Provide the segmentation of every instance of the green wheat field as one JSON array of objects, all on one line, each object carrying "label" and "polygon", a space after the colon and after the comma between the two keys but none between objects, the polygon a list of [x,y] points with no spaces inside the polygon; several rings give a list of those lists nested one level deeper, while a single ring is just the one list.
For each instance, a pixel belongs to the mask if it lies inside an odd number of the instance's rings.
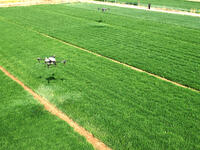
[{"label": "green wheat field", "polygon": [[[200,46],[200,18],[196,17],[163,13],[109,6],[110,10],[104,13],[98,9],[106,6],[84,3],[45,5],[18,7],[0,8],[0,65],[6,69],[34,91],[45,98],[112,149],[129,150],[196,150],[200,149]],[[0,149],[75,149],[94,149],[88,142],[71,128],[68,124],[47,112],[38,102],[19,85],[0,72]],[[37,63],[37,57],[56,55],[56,58],[67,59],[66,65],[60,64],[56,67],[48,68],[43,64]],[[128,67],[110,60],[111,59],[129,65],[178,83],[190,88],[184,88],[151,76],[146,73],[136,71]],[[101,55],[102,57],[93,54],[88,51]],[[84,52],[81,48],[88,50]]]}]

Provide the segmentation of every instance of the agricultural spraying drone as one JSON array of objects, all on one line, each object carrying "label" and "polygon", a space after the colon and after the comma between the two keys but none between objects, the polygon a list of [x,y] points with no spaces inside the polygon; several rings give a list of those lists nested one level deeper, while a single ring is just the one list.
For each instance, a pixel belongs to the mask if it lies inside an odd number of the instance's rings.
[{"label": "agricultural spraying drone", "polygon": [[56,63],[61,63],[66,64],[66,60],[60,61],[56,61],[56,60],[55,56],[51,56],[49,57],[41,58],[37,58],[38,62],[41,63],[39,62],[44,61],[43,64],[46,64],[48,68],[52,65],[56,66],[58,64]]},{"label": "agricultural spraying drone", "polygon": [[98,8],[98,11],[102,10],[100,11],[105,12],[111,9],[109,8]]}]

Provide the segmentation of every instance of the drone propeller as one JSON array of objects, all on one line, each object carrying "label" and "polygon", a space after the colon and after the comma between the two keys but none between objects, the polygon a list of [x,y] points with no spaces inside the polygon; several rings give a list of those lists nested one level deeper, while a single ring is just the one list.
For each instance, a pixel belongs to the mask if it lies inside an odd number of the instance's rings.
[{"label": "drone propeller", "polygon": [[38,57],[37,59],[40,63],[41,60],[45,60],[45,59]]},{"label": "drone propeller", "polygon": [[40,63],[41,59],[41,58],[37,58],[37,59]]}]

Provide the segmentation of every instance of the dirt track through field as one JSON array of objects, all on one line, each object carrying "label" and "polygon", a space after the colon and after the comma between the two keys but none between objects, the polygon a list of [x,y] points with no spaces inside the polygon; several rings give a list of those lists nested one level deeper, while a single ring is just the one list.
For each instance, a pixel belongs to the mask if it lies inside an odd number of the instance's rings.
[{"label": "dirt track through field", "polygon": [[78,49],[94,55],[100,57],[101,57],[116,63],[119,64],[123,65],[136,71],[145,73],[149,75],[165,81],[173,84],[180,87],[192,90],[193,91],[200,93],[200,91],[196,89],[191,88],[181,84],[167,79],[159,76],[152,73],[147,72],[143,70],[132,66],[121,62],[105,56],[101,55],[86,49],[75,45],[71,43],[67,42],[64,41],[51,36],[47,35],[43,33],[37,32],[39,31],[33,31],[35,32],[49,38],[53,39],[62,43]]},{"label": "dirt track through field", "polygon": [[[146,7],[142,6],[138,6],[127,4],[116,3],[106,2],[90,0],[70,0],[52,1],[46,1],[42,0],[44,1],[34,1],[18,2],[12,3],[0,4],[0,7],[7,7],[24,6],[36,5],[47,4],[57,4],[66,3],[79,2],[83,2],[96,4],[103,5],[113,6],[120,7],[130,8],[144,10],[148,11],[152,11],[166,13],[176,14],[183,15],[187,15],[191,16],[200,17],[200,14],[190,12],[182,11],[174,9],[160,8],[153,8],[149,9]],[[194,1],[199,2],[200,0],[187,0],[190,1]]]},{"label": "dirt track through field", "polygon": [[58,4],[67,3],[78,2],[81,0],[39,0],[41,1],[35,0],[36,1],[32,0],[30,1],[28,0],[23,2],[18,1],[18,2],[2,3],[0,1],[0,7],[9,7],[24,6],[38,5],[47,4]]},{"label": "dirt track through field", "polygon": [[66,115],[57,108],[47,100],[43,98],[40,96],[18,79],[12,75],[5,69],[1,66],[0,65],[0,70],[6,74],[9,77],[20,85],[27,91],[37,100],[43,105],[44,105],[45,109],[54,115],[58,117],[66,122],[72,127],[73,127],[75,131],[86,138],[88,142],[92,144],[95,149],[102,150],[110,150],[112,149],[106,146],[106,145],[96,138],[90,133],[84,129],[84,128],[80,126]]},{"label": "dirt track through field", "polygon": [[114,3],[108,2],[95,1],[89,0],[85,0],[84,2],[96,4],[102,5],[113,6],[119,7],[130,8],[143,10],[150,11],[158,12],[167,13],[173,14],[184,15],[192,16],[196,17],[200,17],[200,14],[194,13],[184,11],[174,10],[176,9],[170,10],[166,10],[163,8],[154,8],[148,9],[147,7],[139,6],[138,6],[127,4]]},{"label": "dirt track through field", "polygon": [[123,65],[136,71],[145,73],[151,76],[155,77],[159,79],[170,83],[180,87],[188,89],[195,92],[200,93],[200,90],[189,87],[181,84],[174,81],[169,80],[165,78],[161,77],[160,76],[146,71],[135,67],[121,62],[116,60],[99,54],[86,49],[81,47],[68,42],[62,40],[51,36],[40,32],[30,28],[27,28],[15,22],[15,23],[11,21],[7,20],[4,17],[0,18],[7,22],[13,24],[14,24],[21,27],[25,28],[30,31],[34,32],[43,36],[57,41],[66,45],[69,45],[70,46],[86,52],[92,54],[96,56],[101,57],[116,63],[119,64]]}]

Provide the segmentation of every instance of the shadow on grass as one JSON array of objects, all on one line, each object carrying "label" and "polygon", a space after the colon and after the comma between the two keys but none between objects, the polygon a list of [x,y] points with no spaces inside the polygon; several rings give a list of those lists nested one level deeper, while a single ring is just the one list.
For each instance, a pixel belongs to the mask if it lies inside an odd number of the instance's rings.
[{"label": "shadow on grass", "polygon": [[[64,81],[66,79],[62,78],[56,78],[54,72],[53,74],[46,78],[45,78],[47,81],[49,85],[52,81],[57,80]],[[38,78],[42,79],[44,77],[40,76]]]},{"label": "shadow on grass", "polygon": [[45,79],[48,81],[48,84],[52,81],[57,79],[53,76],[51,76]]}]

